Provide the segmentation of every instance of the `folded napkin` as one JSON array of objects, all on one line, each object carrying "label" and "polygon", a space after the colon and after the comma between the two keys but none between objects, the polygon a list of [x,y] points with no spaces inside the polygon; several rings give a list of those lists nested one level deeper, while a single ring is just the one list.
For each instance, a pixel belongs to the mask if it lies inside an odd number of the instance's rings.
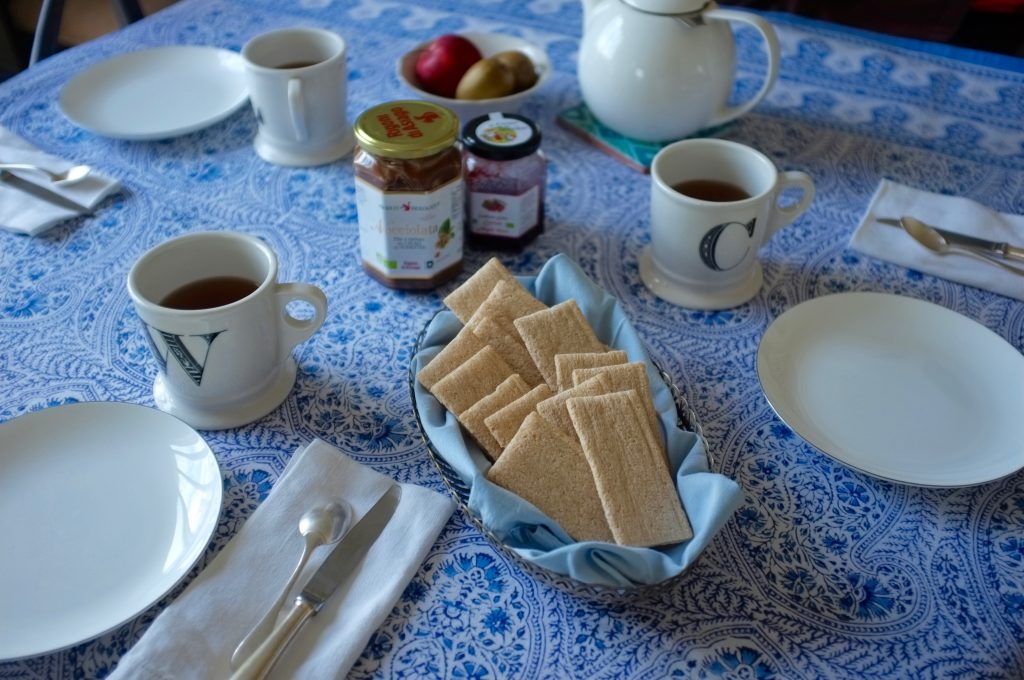
[{"label": "folded napkin", "polygon": [[[0,181],[0,228],[35,236],[64,220],[77,216],[75,212],[45,201]],[[94,171],[80,181],[68,186],[54,185],[41,175],[31,171],[14,171],[22,179],[38,184],[84,206],[92,208],[107,196],[119,190],[121,186],[118,181],[102,176]],[[0,163],[29,163],[54,172],[60,172],[72,167],[74,163],[43,152],[4,128],[0,126]]]},{"label": "folded napkin", "polygon": [[[270,494],[221,552],[157,618],[140,640],[121,660],[111,677],[156,680],[222,679],[231,676],[230,657],[235,647],[256,623],[281,590],[301,553],[303,541],[297,529],[299,517],[312,506],[341,498],[353,506],[353,522],[364,515],[390,484],[390,479],[358,463],[323,441],[318,440],[298,450]],[[400,502],[390,522],[367,553],[353,580],[333,595],[318,614],[307,621],[280,658],[269,677],[322,679],[344,677],[409,584],[455,507],[449,498],[415,485],[403,484]],[[304,569],[297,591],[330,550],[320,547]]]},{"label": "folded napkin", "polygon": [[[471,488],[468,506],[497,537],[524,558],[545,568],[584,583],[615,587],[627,587],[661,582],[684,571],[743,502],[743,492],[733,480],[709,470],[702,440],[696,434],[678,429],[673,395],[648,357],[644,345],[616,299],[597,286],[572,260],[561,254],[549,259],[536,277],[519,277],[529,291],[549,306],[573,297],[600,340],[616,349],[626,350],[629,360],[646,362],[655,405],[665,437],[673,476],[694,533],[692,540],[658,549],[629,547],[599,542],[574,542],[556,523],[530,503],[487,480],[485,475],[491,464],[474,442],[465,438],[455,418],[419,383],[415,384],[416,404],[423,426],[437,450]],[[457,333],[462,325],[450,311],[441,311],[429,325],[414,361],[414,372],[426,365]]]},{"label": "folded napkin", "polygon": [[986,239],[1024,246],[1024,216],[1000,213],[967,198],[935,194],[883,179],[850,242],[852,248],[866,254],[926,273],[1024,301],[1024,278],[968,255],[939,255],[928,250],[899,228],[877,223],[878,218],[897,218],[908,215],[943,229]]}]

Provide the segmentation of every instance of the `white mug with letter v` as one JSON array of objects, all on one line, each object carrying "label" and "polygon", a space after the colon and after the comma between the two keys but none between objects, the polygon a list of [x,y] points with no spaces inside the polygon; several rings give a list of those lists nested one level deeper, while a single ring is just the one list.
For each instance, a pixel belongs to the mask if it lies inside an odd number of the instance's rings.
[{"label": "white mug with letter v", "polygon": [[[293,387],[297,368],[290,351],[311,336],[325,321],[327,301],[323,291],[308,283],[277,283],[278,258],[260,238],[236,232],[198,232],[168,240],[143,254],[130,271],[127,286],[159,368],[152,390],[157,407],[200,429],[223,429],[248,423],[269,413],[285,399]],[[312,306],[311,318],[296,318],[286,307],[296,300]]]},{"label": "white mug with letter v", "polygon": [[248,41],[242,50],[250,99],[259,127],[253,146],[260,157],[274,164],[289,166],[315,166],[331,162],[348,154],[354,148],[354,137],[346,113],[346,41],[334,32],[316,28],[288,28],[261,34]]},{"label": "white mug with letter v", "polygon": [[[792,222],[808,208],[815,194],[813,181],[806,173],[795,171],[780,172],[768,157],[753,148],[731,141],[718,139],[687,139],[668,145],[655,156],[651,168],[651,244],[640,254],[640,275],[646,286],[660,298],[683,307],[698,309],[725,309],[740,305],[756,295],[763,282],[762,268],[757,256],[758,250],[776,231]],[[780,193],[789,189],[798,189],[802,193],[796,203],[779,206]]]}]

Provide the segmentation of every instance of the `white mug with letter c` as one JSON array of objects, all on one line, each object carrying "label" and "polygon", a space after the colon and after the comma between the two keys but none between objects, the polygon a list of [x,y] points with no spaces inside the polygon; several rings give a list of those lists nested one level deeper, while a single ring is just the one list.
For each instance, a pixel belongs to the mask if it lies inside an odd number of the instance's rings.
[{"label": "white mug with letter c", "polygon": [[288,166],[315,166],[331,162],[348,154],[354,148],[354,138],[346,113],[346,41],[336,33],[316,28],[287,28],[261,34],[248,41],[242,50],[250,99],[259,127],[253,146],[260,157],[271,163]]},{"label": "white mug with letter c", "polygon": [[[725,309],[740,305],[756,295],[763,283],[763,271],[757,256],[758,250],[776,231],[792,222],[809,207],[815,194],[814,183],[806,173],[795,171],[780,172],[769,158],[755,149],[732,141],[717,139],[687,139],[668,145],[655,156],[651,166],[651,244],[640,254],[640,276],[647,287],[659,297],[674,304],[693,309]],[[802,193],[796,203],[779,206],[780,193],[790,189],[799,189]]]},{"label": "white mug with letter c", "polygon": [[[278,258],[267,244],[255,236],[227,231],[194,233],[168,240],[143,254],[129,272],[127,286],[159,368],[152,390],[157,407],[200,429],[223,429],[251,422],[274,410],[288,395],[294,384],[297,368],[290,351],[311,336],[324,324],[328,299],[318,287],[304,283],[277,283]],[[292,315],[286,306],[295,301],[307,303],[313,310],[310,318],[301,319]]]}]

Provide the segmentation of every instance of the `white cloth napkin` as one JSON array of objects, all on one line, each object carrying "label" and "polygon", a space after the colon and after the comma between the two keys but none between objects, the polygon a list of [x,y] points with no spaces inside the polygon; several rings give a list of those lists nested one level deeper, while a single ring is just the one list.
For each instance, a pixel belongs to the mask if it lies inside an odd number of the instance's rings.
[{"label": "white cloth napkin", "polygon": [[[39,234],[64,220],[77,216],[74,211],[47,202],[0,181],[0,228],[30,235]],[[41,175],[31,171],[13,171],[21,178],[52,190],[79,204],[92,208],[107,196],[119,190],[121,186],[119,182],[101,175],[94,170],[82,180],[69,186],[54,185]],[[54,172],[60,172],[72,167],[74,163],[43,152],[3,127],[0,127],[0,163],[29,163]]]},{"label": "white cloth napkin", "polygon": [[[392,480],[358,463],[325,442],[318,440],[298,450],[268,497],[221,552],[158,617],[136,645],[121,660],[110,678],[155,680],[224,679],[231,675],[230,658],[233,650],[278,595],[300,555],[304,543],[297,529],[299,517],[312,506],[340,498],[353,506],[353,523],[364,515],[390,484]],[[420,567],[455,507],[449,498],[413,484],[403,484],[400,502],[392,519],[368,552],[349,586],[339,589],[318,614],[309,619],[279,659],[269,678],[344,678]],[[330,551],[319,547],[300,577],[297,592]]]},{"label": "white cloth napkin", "polygon": [[[850,242],[852,248],[866,254],[923,272],[1024,301],[1024,278],[968,255],[951,254],[941,255],[931,252],[919,244],[900,228],[877,223],[878,218],[898,218],[908,215],[943,229],[977,237],[1024,246],[1024,216],[1000,213],[967,198],[935,194],[883,179]],[[1007,262],[1023,269],[1022,263]]]}]

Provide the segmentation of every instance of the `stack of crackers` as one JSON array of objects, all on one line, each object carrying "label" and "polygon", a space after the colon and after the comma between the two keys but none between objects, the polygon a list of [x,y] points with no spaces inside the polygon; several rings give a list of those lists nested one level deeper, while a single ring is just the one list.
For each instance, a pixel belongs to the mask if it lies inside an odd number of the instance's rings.
[{"label": "stack of crackers", "polygon": [[625,351],[611,350],[599,340],[573,298],[550,307],[533,297],[499,261],[493,258],[443,301],[464,325],[456,337],[417,373],[417,380],[451,412],[492,463],[487,479],[524,498],[552,518],[576,541],[603,541],[638,547],[662,546],[690,539],[692,532],[674,484],[644,362],[629,362]]}]

